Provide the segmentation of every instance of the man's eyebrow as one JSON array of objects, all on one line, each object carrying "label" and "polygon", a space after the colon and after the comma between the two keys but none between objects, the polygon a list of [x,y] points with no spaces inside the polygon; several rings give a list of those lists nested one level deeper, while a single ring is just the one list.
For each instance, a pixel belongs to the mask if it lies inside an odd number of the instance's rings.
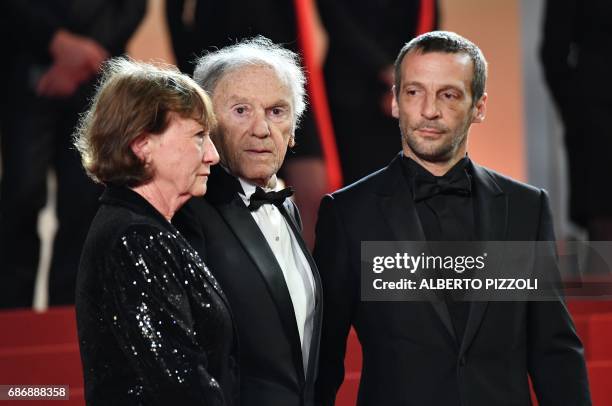
[{"label": "man's eyebrow", "polygon": [[[228,96],[228,101],[232,104],[250,104],[253,102],[249,98],[244,96],[233,95],[229,97]],[[289,100],[283,99],[279,99],[270,104],[270,106],[278,106],[289,107],[291,106],[291,102]]]},{"label": "man's eyebrow", "polygon": [[244,96],[232,95],[227,99],[232,103],[246,103],[244,104],[250,103],[250,100]]},{"label": "man's eyebrow", "polygon": [[[442,84],[440,87],[439,91],[450,90],[455,90],[464,93],[464,91],[461,86],[456,85],[451,83],[446,83],[448,84]],[[402,89],[409,86],[415,86],[424,87],[424,86],[421,82],[415,81],[410,81],[408,82],[402,83]]]},{"label": "man's eyebrow", "polygon": [[409,81],[402,84],[402,88],[406,86],[423,86],[421,82],[415,81]]},{"label": "man's eyebrow", "polygon": [[291,105],[289,101],[284,99],[278,99],[278,100],[270,105],[275,106],[289,107]]},{"label": "man's eyebrow", "polygon": [[466,92],[462,89],[462,88],[455,85],[449,84],[442,86],[440,90],[438,91],[444,91],[453,90],[462,93],[462,94]]}]

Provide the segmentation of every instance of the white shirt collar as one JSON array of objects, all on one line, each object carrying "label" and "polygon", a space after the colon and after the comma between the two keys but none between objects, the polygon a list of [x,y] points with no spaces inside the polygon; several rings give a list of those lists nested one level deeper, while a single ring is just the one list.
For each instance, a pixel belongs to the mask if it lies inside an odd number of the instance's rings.
[{"label": "white shirt collar", "polygon": [[248,201],[250,201],[251,194],[252,195],[255,191],[257,186],[253,184],[248,182],[242,178],[238,178],[239,181],[243,191],[244,192],[240,194]]}]

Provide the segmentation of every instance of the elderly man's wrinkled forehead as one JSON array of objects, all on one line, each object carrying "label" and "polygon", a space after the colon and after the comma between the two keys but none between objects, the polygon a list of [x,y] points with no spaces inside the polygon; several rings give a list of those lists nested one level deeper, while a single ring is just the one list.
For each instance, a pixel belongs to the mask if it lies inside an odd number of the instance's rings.
[{"label": "elderly man's wrinkled forehead", "polygon": [[293,88],[291,85],[291,81],[288,75],[273,65],[263,62],[252,63],[254,62],[245,63],[233,66],[221,73],[212,90],[213,95],[217,91],[218,85],[228,77],[234,77],[239,76],[248,71],[251,72],[255,72],[254,76],[258,76],[258,71],[260,76],[265,74],[268,78],[270,73],[272,72],[281,85],[286,87],[290,93],[290,97],[294,98],[295,96]]}]

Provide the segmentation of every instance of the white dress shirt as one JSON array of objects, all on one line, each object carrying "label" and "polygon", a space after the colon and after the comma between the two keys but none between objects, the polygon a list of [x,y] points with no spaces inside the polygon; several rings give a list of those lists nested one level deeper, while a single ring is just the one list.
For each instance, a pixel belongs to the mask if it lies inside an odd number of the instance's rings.
[{"label": "white dress shirt", "polygon": [[[276,206],[272,204],[265,204],[256,210],[251,212],[252,216],[268,243],[282,271],[292,302],[300,339],[305,373],[307,368],[311,340],[312,338],[315,301],[314,281],[311,268],[295,236],[285,218]],[[239,194],[246,206],[250,205],[250,196],[256,191],[256,186],[238,178],[245,194]],[[263,188],[266,192],[271,190]]]}]

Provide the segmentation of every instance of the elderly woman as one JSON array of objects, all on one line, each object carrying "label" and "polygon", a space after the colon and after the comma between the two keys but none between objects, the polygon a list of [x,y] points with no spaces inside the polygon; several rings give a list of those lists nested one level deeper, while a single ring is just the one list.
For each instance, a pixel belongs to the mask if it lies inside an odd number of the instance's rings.
[{"label": "elderly woman", "polygon": [[223,292],[199,256],[170,222],[174,214],[190,197],[204,195],[210,167],[218,162],[218,154],[208,134],[215,122],[209,98],[190,78],[173,69],[153,66],[120,58],[109,61],[90,110],[84,115],[75,137],[75,144],[80,152],[85,169],[93,180],[106,186],[98,212],[91,226],[83,251],[78,276],[76,306],[81,355],[84,369],[85,393],[87,405],[230,405],[236,403],[237,373],[233,356],[235,345],[231,316]]}]

